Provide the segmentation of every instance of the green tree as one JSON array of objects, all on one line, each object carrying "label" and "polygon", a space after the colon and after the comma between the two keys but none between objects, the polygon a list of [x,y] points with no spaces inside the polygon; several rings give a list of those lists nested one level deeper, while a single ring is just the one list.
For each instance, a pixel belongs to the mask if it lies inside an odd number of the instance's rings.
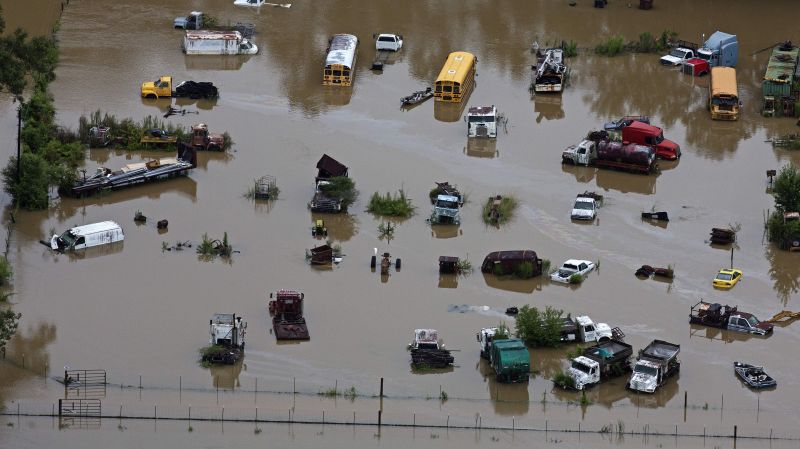
[{"label": "green tree", "polygon": [[8,164],[2,171],[5,191],[11,195],[19,207],[30,210],[44,209],[48,207],[48,190],[50,178],[48,163],[40,156],[30,152],[23,152],[20,161],[20,176],[17,180],[16,171],[16,157],[11,157]]},{"label": "green tree", "polygon": [[535,346],[553,347],[558,345],[561,340],[562,319],[563,311],[547,306],[543,312],[535,307],[525,305],[520,309],[516,319],[516,333],[517,337],[525,341],[526,345]]},{"label": "green tree", "polygon": [[775,208],[780,213],[795,211],[800,211],[800,172],[794,164],[790,163],[781,168],[780,174],[776,177],[773,187],[773,194],[775,198]]},{"label": "green tree", "polygon": [[0,350],[4,350],[7,342],[16,332],[21,314],[17,313],[10,309],[6,309],[1,311],[0,312]]}]

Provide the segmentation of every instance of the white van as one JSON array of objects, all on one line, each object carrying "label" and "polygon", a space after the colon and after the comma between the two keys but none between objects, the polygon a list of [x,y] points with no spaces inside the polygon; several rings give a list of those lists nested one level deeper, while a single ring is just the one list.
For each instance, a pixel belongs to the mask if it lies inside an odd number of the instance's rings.
[{"label": "white van", "polygon": [[63,251],[83,249],[124,240],[124,236],[123,229],[116,222],[110,221],[105,221],[97,223],[74,227],[64,232],[61,236],[55,235],[52,236],[50,245],[53,250]]}]

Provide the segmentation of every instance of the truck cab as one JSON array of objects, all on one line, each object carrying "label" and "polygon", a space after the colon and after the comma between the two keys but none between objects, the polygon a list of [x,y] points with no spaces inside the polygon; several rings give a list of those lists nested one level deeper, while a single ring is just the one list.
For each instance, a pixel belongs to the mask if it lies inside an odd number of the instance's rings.
[{"label": "truck cab", "polygon": [[683,74],[689,75],[693,76],[698,77],[706,75],[710,73],[710,67],[709,63],[705,60],[700,58],[695,57],[687,60],[683,62],[682,69]]},{"label": "truck cab", "polygon": [[573,359],[567,373],[569,375],[573,378],[575,389],[582,390],[587,385],[588,385],[600,382],[600,366],[598,362],[584,356],[580,356]]},{"label": "truck cab", "polygon": [[402,47],[403,43],[403,39],[402,35],[390,34],[379,34],[376,38],[376,51],[391,51],[398,52]]},{"label": "truck cab", "polygon": [[657,387],[663,382],[664,376],[664,370],[661,364],[648,360],[638,360],[634,367],[632,375],[629,382],[629,387],[634,390],[649,393],[654,393]]},{"label": "truck cab", "polygon": [[460,224],[460,217],[459,210],[461,205],[459,197],[450,195],[443,195],[441,194],[436,197],[433,207],[431,222],[438,224]]},{"label": "truck cab", "polygon": [[499,328],[493,327],[495,328],[484,328],[479,331],[476,335],[477,342],[479,343],[480,349],[480,356],[483,358],[488,360],[490,357],[490,353],[493,339]]},{"label": "truck cab", "polygon": [[502,383],[511,382],[524,382],[528,381],[530,373],[530,353],[522,341],[518,339],[505,339],[494,342],[491,348],[491,353],[490,362],[495,373],[497,381]]},{"label": "truck cab", "polygon": [[472,138],[476,137],[497,138],[497,125],[496,121],[497,111],[496,106],[469,107],[468,113],[465,117],[468,127],[468,137]]},{"label": "truck cab", "polygon": [[720,66],[729,67],[736,67],[738,60],[738,40],[736,35],[732,35],[721,31],[715,31],[697,52],[697,57],[707,62],[711,68]]},{"label": "truck cab", "polygon": [[622,139],[623,141],[652,147],[655,151],[657,156],[662,159],[675,160],[679,158],[681,154],[679,145],[671,140],[664,138],[662,129],[658,127],[640,122],[635,121],[622,129]]},{"label": "truck cab", "polygon": [[412,342],[409,346],[411,350],[437,350],[444,349],[444,346],[439,339],[437,330],[433,329],[414,329],[414,338]]},{"label": "truck cab", "polygon": [[197,11],[193,11],[187,16],[176,17],[174,20],[174,28],[182,29],[187,30],[198,30],[203,28],[203,12]]},{"label": "truck cab", "polygon": [[614,334],[615,329],[612,329],[607,323],[594,323],[589,316],[577,316],[574,320],[569,317],[565,318],[562,328],[562,341],[592,342],[597,342],[609,340],[615,337]]},{"label": "truck cab", "polygon": [[675,66],[681,65],[685,61],[686,61],[695,57],[695,52],[691,49],[683,47],[674,47],[667,55],[660,57],[660,62],[662,65]]},{"label": "truck cab", "polygon": [[727,328],[731,330],[748,333],[759,335],[766,335],[772,332],[773,328],[773,324],[766,322],[762,322],[752,314],[744,312],[738,312],[729,316]]},{"label": "truck cab", "polygon": [[159,79],[152,82],[143,82],[141,88],[141,97],[146,98],[152,98],[156,99],[165,97],[168,98],[172,97],[172,76],[161,76]]},{"label": "truck cab", "polygon": [[212,345],[235,348],[243,349],[245,345],[245,330],[247,326],[247,322],[242,322],[242,318],[238,317],[234,314],[216,313],[209,322],[211,335],[210,344]]},{"label": "truck cab", "polygon": [[222,151],[224,146],[224,138],[222,134],[214,133],[210,133],[206,124],[200,123],[191,127],[192,134],[191,135],[191,145],[196,148],[200,149]]},{"label": "truck cab", "polygon": [[597,157],[596,146],[596,142],[589,140],[582,140],[578,145],[574,145],[569,147],[562,152],[562,162],[568,162],[577,165],[582,165],[589,166]]}]

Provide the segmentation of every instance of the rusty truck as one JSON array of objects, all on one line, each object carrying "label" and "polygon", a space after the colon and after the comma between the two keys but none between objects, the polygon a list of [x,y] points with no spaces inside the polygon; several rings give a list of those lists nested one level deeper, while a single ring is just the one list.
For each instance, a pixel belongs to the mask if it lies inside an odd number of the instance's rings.
[{"label": "rusty truck", "polygon": [[[277,340],[307,340],[310,338],[306,322],[303,313],[304,294],[293,290],[278,290],[275,294],[275,299],[268,303],[270,315],[272,315],[273,329]],[[274,297],[270,292],[270,298]]]}]

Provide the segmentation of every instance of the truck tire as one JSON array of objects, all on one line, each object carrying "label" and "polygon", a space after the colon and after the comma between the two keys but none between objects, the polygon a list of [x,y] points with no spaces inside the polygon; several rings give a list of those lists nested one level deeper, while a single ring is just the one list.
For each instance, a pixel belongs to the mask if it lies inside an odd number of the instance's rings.
[{"label": "truck tire", "polygon": [[375,255],[371,256],[370,267],[370,268],[374,269],[376,266],[376,257]]},{"label": "truck tire", "polygon": [[401,268],[401,259],[397,257],[395,266],[396,270],[400,270]]}]

